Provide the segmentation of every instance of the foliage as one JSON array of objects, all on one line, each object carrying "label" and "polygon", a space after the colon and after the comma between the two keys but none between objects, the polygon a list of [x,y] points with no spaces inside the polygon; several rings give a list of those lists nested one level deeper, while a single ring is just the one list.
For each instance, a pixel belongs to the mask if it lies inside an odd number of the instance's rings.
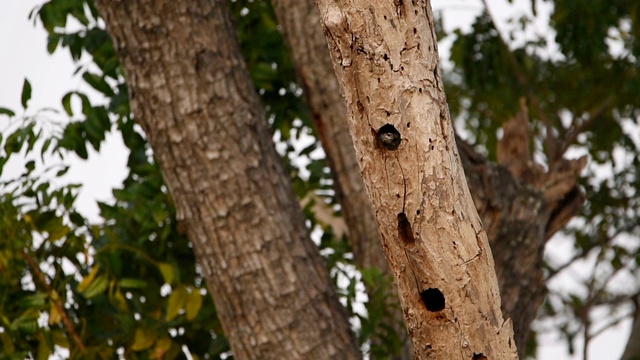
[{"label": "foliage", "polygon": [[[184,358],[184,348],[194,358],[232,358],[204,280],[197,267],[191,246],[175,217],[175,209],[144,135],[131,117],[126,82],[107,32],[99,25],[97,12],[91,1],[52,0],[33,11],[49,33],[48,49],[50,53],[64,47],[78,64],[77,71],[85,82],[104,97],[104,104],[95,104],[83,92],[71,91],[62,98],[62,106],[71,121],[52,135],[36,130],[44,120],[39,117],[22,119],[22,125],[6,137],[0,164],[5,164],[13,154],[30,155],[37,142],[44,142],[42,158],[49,164],[54,153],[61,163],[69,152],[87,160],[89,146],[99,151],[107,132],[116,128],[130,152],[127,164],[129,172],[120,189],[113,190],[115,204],[99,203],[101,224],[89,224],[73,207],[78,185],[70,185],[54,189],[31,172],[38,166],[32,160],[28,164],[29,173],[2,185],[3,222],[0,226],[4,233],[2,245],[2,265],[13,270],[3,276],[2,290],[4,304],[21,304],[1,308],[3,349],[0,358],[46,357],[58,348],[69,349],[71,358],[112,358],[117,353],[128,358]],[[315,140],[291,63],[282,41],[273,12],[266,1],[241,1],[230,4],[238,22],[238,31],[252,76],[264,104],[268,118],[285,149],[283,159],[290,172],[296,193],[301,199],[311,192],[319,194],[304,209],[312,227],[325,228],[319,242],[329,268],[335,269],[340,263],[348,263],[346,242],[334,236],[327,226],[316,221],[311,210],[315,201],[328,201],[328,206],[335,204],[328,168]],[[313,139],[304,149],[296,149],[291,143],[304,135]],[[79,30],[66,31],[70,18],[82,24]],[[25,108],[30,94],[30,84],[26,81],[22,101]],[[344,291],[345,300],[356,298],[354,287]],[[349,272],[332,271],[335,281]],[[48,176],[61,178],[68,168],[60,165],[64,170]],[[11,109],[0,109],[0,113],[15,118]],[[293,165],[291,158],[301,159],[306,165]],[[53,203],[53,208],[43,205],[41,198]],[[56,313],[56,301],[65,309]],[[31,225],[33,221],[46,224],[39,227]],[[66,231],[52,232],[54,225]],[[16,233],[25,238],[17,242]]]},{"label": "foliage", "polygon": [[[61,348],[68,349],[72,358],[112,358],[119,354],[127,358],[185,358],[187,350],[193,358],[229,358],[229,348],[189,243],[175,217],[173,204],[143,133],[132,118],[124,76],[112,44],[90,0],[50,0],[33,12],[48,32],[48,52],[68,50],[83,80],[104,97],[100,104],[77,90],[62,97],[62,106],[71,121],[62,127],[43,120],[44,115],[17,117],[13,110],[0,108],[0,115],[10,118],[10,127],[1,133],[0,173],[11,156],[41,156],[25,163],[24,174],[0,184],[0,359],[45,358]],[[518,42],[510,40],[533,26],[534,14],[510,21],[508,32],[498,31],[490,14],[480,13],[469,32],[456,31],[451,57],[453,72],[445,74],[448,99],[454,116],[464,119],[464,131],[494,160],[501,125],[517,112],[519,98],[527,98],[531,111],[531,128],[535,136],[531,146],[539,160],[549,167],[562,155],[587,152],[593,161],[582,183],[589,199],[581,215],[564,233],[573,240],[574,257],[563,264],[551,261],[546,266],[550,280],[577,259],[590,258],[600,270],[581,280],[587,295],[554,291],[541,315],[556,318],[571,347],[582,330],[591,336],[589,314],[600,305],[615,310],[640,291],[638,284],[622,293],[608,286],[616,274],[638,272],[639,175],[638,144],[629,136],[630,123],[638,123],[640,78],[637,61],[640,50],[640,5],[636,1],[556,0],[550,21],[556,34],[555,42],[542,36]],[[360,320],[359,338],[365,345],[374,334],[386,340],[369,348],[371,357],[382,358],[401,349],[397,335],[382,325],[387,313],[384,288],[392,285],[375,269],[361,269],[362,283],[377,285],[369,297],[366,316],[354,310],[358,280],[349,269],[351,255],[345,239],[336,237],[329,225],[317,222],[311,208],[318,200],[337,210],[330,173],[311,124],[292,65],[268,1],[231,1],[239,39],[253,80],[262,101],[299,199],[310,199],[304,208],[311,228],[319,230],[319,246],[336,284],[346,279],[347,285],[338,288],[349,311]],[[120,188],[114,191],[114,203],[100,205],[101,223],[91,225],[75,208],[78,185],[55,186],[52,180],[64,177],[66,158],[71,152],[86,160],[89,145],[98,151],[109,131],[118,131],[130,152],[127,165],[130,172]],[[21,100],[27,109],[32,86],[25,80]],[[605,167],[614,174],[609,179],[598,174]],[[560,49],[557,55],[546,55],[554,43]],[[301,149],[294,144],[307,137],[309,145]],[[80,25],[69,31],[71,19]],[[535,352],[536,344],[532,340],[529,355]],[[532,9],[544,4],[533,0]],[[612,53],[613,43],[621,49]]]},{"label": "foliage", "polygon": [[[639,282],[615,291],[615,277],[638,278],[640,204],[637,199],[640,192],[640,162],[638,158],[640,139],[632,139],[640,121],[640,76],[637,59],[640,54],[640,3],[631,1],[556,0],[551,2],[553,7],[549,25],[555,30],[555,41],[539,33],[523,41],[513,41],[527,31],[534,33],[535,14],[526,15],[498,28],[488,11],[477,16],[470,33],[456,31],[451,60],[454,64],[454,72],[447,75],[447,94],[453,115],[465,118],[464,128],[490,158],[495,159],[501,125],[515,115],[519,98],[527,99],[531,116],[530,128],[535,137],[531,145],[537,159],[548,169],[562,156],[590,155],[591,163],[581,182],[588,199],[581,213],[564,232],[567,239],[574,239],[572,257],[561,262],[551,260],[546,264],[549,282],[562,271],[583,259],[595,269],[577,280],[581,293],[552,290],[541,317],[554,317],[568,343],[570,351],[574,351],[576,339],[587,333],[586,343],[603,330],[630,315],[625,309],[640,290]],[[615,316],[594,328],[590,316],[599,306]],[[532,1],[533,6],[543,6],[542,2]],[[558,52],[550,52],[556,44]]]}]

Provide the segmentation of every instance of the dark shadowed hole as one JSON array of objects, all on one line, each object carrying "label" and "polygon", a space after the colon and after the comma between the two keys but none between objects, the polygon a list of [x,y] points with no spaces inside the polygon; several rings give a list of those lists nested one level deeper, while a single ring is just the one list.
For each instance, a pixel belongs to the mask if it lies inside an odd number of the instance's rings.
[{"label": "dark shadowed hole", "polygon": [[488,357],[487,357],[481,353],[477,354],[475,352],[472,359],[475,360],[488,360]]},{"label": "dark shadowed hole", "polygon": [[420,293],[421,298],[426,307],[428,311],[435,312],[443,310],[445,307],[445,297],[439,289],[434,288],[430,288],[425,290]]},{"label": "dark shadowed hole", "polygon": [[401,142],[401,136],[397,129],[393,125],[389,124],[384,124],[377,132],[377,138],[380,144],[385,148],[389,150],[396,150],[399,146]]}]

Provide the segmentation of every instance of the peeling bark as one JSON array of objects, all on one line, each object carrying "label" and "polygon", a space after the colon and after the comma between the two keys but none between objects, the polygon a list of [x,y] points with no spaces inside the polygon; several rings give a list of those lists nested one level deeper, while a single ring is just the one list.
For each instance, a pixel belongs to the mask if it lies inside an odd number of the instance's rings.
[{"label": "peeling bark", "polygon": [[349,125],[355,145],[356,154],[382,238],[383,250],[392,270],[417,358],[517,358],[510,320],[504,321],[500,309],[500,297],[490,248],[464,179],[464,175],[457,151],[438,67],[437,48],[430,4],[424,1],[404,2],[384,2],[348,1],[339,4],[317,0],[337,77],[345,95],[349,116]]},{"label": "peeling bark", "polygon": [[[331,59],[327,50],[326,40],[321,31],[320,14],[312,0],[272,0],[282,30],[284,38],[290,50],[300,83],[304,90],[305,98],[332,171],[336,195],[341,205],[344,218],[348,231],[348,238],[353,252],[356,265],[361,269],[376,268],[391,278],[391,273],[382,252],[380,237],[369,200],[364,189],[364,185],[358,166],[346,118],[347,112],[343,97],[333,69]],[[413,354],[400,309],[397,295],[394,288],[390,288],[387,297],[387,310],[390,314],[386,325],[394,329],[403,345],[402,353],[393,359],[411,359]],[[374,334],[373,343],[380,343],[384,339],[377,339]],[[372,292],[377,289],[367,289]]]},{"label": "peeling bark", "polygon": [[300,209],[272,142],[269,129],[240,53],[225,1],[163,2],[140,1],[99,1],[98,5],[127,74],[133,112],[146,133],[176,205],[178,219],[184,224],[214,300],[220,318],[236,359],[353,359],[361,357],[344,309],[339,303],[315,246],[311,241]]}]

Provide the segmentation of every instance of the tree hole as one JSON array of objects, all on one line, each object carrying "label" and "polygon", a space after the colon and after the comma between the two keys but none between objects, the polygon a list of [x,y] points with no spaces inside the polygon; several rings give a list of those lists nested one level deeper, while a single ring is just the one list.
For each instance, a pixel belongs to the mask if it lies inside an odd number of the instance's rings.
[{"label": "tree hole", "polygon": [[398,225],[398,229],[400,237],[403,240],[405,244],[409,245],[413,245],[415,242],[411,225],[405,213],[403,212],[397,215]]},{"label": "tree hole", "polygon": [[477,353],[479,354],[474,353],[473,356],[472,360],[489,360],[487,359],[489,358],[481,353]]},{"label": "tree hole", "polygon": [[396,150],[399,146],[401,142],[401,137],[399,132],[394,126],[390,124],[386,124],[380,128],[377,132],[377,138],[380,145],[389,150]]},{"label": "tree hole", "polygon": [[[428,311],[435,312],[442,311],[445,307],[445,297],[439,289],[435,288],[430,288],[425,290],[420,293],[421,299],[425,305]],[[475,354],[474,357],[475,360]]]}]

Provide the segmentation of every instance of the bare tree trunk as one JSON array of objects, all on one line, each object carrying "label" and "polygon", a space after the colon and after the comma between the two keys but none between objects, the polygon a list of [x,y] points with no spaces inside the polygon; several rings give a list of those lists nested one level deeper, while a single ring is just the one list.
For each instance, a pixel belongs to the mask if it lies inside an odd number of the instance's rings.
[{"label": "bare tree trunk", "polygon": [[184,223],[213,297],[224,329],[237,359],[353,359],[361,357],[345,313],[333,291],[330,280],[305,226],[303,217],[272,142],[266,121],[240,53],[225,1],[161,2],[140,0],[136,1],[98,1],[99,6],[127,74],[132,106],[136,119],[146,132],[176,205],[178,219]]},{"label": "bare tree trunk", "polygon": [[372,2],[354,0],[339,3],[323,0],[317,0],[338,79],[345,95],[349,116],[349,128],[354,141],[358,161],[382,237],[383,250],[392,270],[417,358],[471,358],[512,359],[517,357],[510,320],[504,321],[500,309],[500,296],[490,248],[468,189],[458,155],[438,67],[437,46],[430,3],[425,1],[403,2],[390,1]]},{"label": "bare tree trunk", "polygon": [[[552,203],[546,203],[544,192],[528,185],[535,179],[523,179],[510,171],[508,167],[489,162],[458,137],[457,143],[469,188],[491,245],[502,297],[502,309],[504,317],[513,319],[515,337],[522,357],[532,323],[547,291],[542,270],[543,251],[547,240],[578,212],[585,196],[576,187],[577,175],[570,166],[555,170],[570,182]],[[319,14],[308,1],[273,0],[282,27],[284,36],[289,46],[316,125],[336,180],[336,191],[340,196],[356,263],[362,268],[376,267],[390,274],[382,249],[374,218],[360,176],[352,176],[360,171],[355,168],[356,160],[351,139],[347,138],[348,122],[342,117],[346,111],[326,45],[326,39],[314,25],[320,23]],[[502,146],[509,147],[506,142],[528,144],[520,137],[511,135],[505,138]],[[511,154],[522,164],[532,164],[532,159],[521,154]],[[519,129],[527,132],[527,124],[518,123]],[[400,358],[409,358],[408,346]],[[406,339],[406,333],[403,326],[397,329]],[[390,301],[397,301],[395,292],[389,295]]]},{"label": "bare tree trunk", "polygon": [[[361,269],[376,268],[391,278],[391,273],[382,251],[380,237],[369,200],[364,189],[364,184],[359,171],[352,140],[349,134],[346,108],[342,94],[334,72],[324,36],[321,31],[320,14],[312,0],[272,0],[274,8],[283,32],[284,38],[289,47],[308,106],[331,168],[334,180],[334,188],[341,205],[348,232],[349,242],[352,248],[356,265]],[[395,331],[403,345],[402,352],[396,359],[409,359],[413,357],[413,352],[400,309],[398,298],[393,286],[387,295],[387,310],[390,316],[386,319],[387,325]],[[376,343],[384,342],[374,334],[372,341]]]}]

